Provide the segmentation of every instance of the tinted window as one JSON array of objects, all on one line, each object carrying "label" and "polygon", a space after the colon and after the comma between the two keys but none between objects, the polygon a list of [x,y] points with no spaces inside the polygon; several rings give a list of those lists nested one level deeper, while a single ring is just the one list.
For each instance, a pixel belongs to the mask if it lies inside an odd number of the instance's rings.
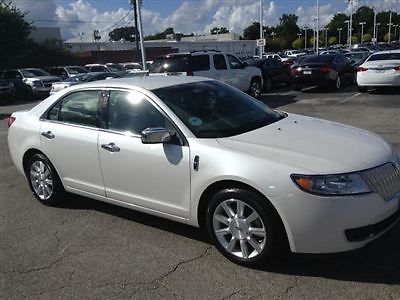
[{"label": "tinted window", "polygon": [[[333,55],[328,54],[326,55],[318,55],[320,56],[314,55],[310,56],[301,58],[301,63],[328,63],[332,62],[335,56]],[[299,61],[300,63],[300,60]]]},{"label": "tinted window", "polygon": [[76,66],[72,66],[74,67],[66,67],[67,71],[71,74],[87,73],[88,71],[82,67]]},{"label": "tinted window", "polygon": [[220,70],[227,69],[226,61],[224,56],[220,54],[217,54],[213,56],[214,64],[215,69]]},{"label": "tinted window", "polygon": [[93,72],[106,72],[109,70],[106,67],[102,66],[92,66],[91,68],[90,66],[90,71]]},{"label": "tinted window", "polygon": [[187,72],[189,69],[189,58],[186,54],[185,56],[181,55],[170,55],[172,56],[168,56],[156,59],[154,63],[152,65],[150,71],[154,73],[175,72]]},{"label": "tinted window", "polygon": [[227,55],[228,62],[231,69],[241,69],[242,67],[242,65],[240,61],[235,57],[231,55]]},{"label": "tinted window", "polygon": [[210,64],[209,55],[197,55],[191,57],[191,67],[192,71],[200,71],[209,70],[210,68]]},{"label": "tinted window", "polygon": [[152,127],[161,127],[166,128],[167,126],[165,117],[149,102],[145,98],[143,94],[136,92],[115,91],[111,91],[108,109],[108,129],[118,131],[127,132],[135,134],[140,134],[144,129]]},{"label": "tinted window", "polygon": [[153,91],[156,95],[168,105],[186,126],[193,132],[196,137],[203,138],[213,138],[230,136],[242,133],[262,127],[281,119],[283,116],[273,111],[262,103],[247,95],[231,87],[215,81],[204,81],[202,82],[191,83],[161,88]]},{"label": "tinted window", "polygon": [[17,71],[6,71],[4,74],[4,78],[7,79],[20,79],[22,78],[19,72]]},{"label": "tinted window", "polygon": [[90,126],[95,127],[97,126],[97,110],[100,93],[99,91],[80,91],[67,96],[60,102],[51,109],[48,114],[48,119],[54,120],[58,120],[64,122],[73,124]]},{"label": "tinted window", "polygon": [[22,70],[22,72],[29,72],[29,73],[34,75],[35,76],[49,76],[50,74],[41,69],[24,69],[26,70]]},{"label": "tinted window", "polygon": [[369,61],[387,60],[400,60],[400,53],[386,53],[382,54],[375,54],[371,56],[368,60]]}]

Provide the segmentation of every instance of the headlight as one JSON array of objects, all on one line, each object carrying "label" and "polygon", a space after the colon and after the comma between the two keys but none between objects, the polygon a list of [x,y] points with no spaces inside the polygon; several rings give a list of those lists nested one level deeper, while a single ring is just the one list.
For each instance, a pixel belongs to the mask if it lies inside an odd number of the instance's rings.
[{"label": "headlight", "polygon": [[301,175],[295,174],[291,175],[292,180],[303,190],[309,193],[321,195],[354,195],[359,194],[368,193],[372,192],[368,185],[360,175],[356,173],[350,173],[346,174],[324,175]]}]

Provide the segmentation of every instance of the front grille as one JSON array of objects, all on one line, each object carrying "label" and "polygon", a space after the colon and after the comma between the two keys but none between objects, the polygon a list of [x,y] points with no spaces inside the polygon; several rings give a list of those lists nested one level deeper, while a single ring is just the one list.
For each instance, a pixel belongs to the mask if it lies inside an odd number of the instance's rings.
[{"label": "front grille", "polygon": [[393,164],[389,163],[373,169],[363,171],[361,174],[368,184],[373,191],[377,193],[386,201],[390,200],[400,193],[400,169]]}]

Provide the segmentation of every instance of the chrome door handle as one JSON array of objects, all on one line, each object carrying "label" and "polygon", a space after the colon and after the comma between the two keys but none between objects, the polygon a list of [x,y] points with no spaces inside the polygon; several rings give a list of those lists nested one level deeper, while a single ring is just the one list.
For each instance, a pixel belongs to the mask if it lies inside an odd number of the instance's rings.
[{"label": "chrome door handle", "polygon": [[55,135],[50,131],[46,131],[48,132],[41,132],[41,135],[47,138],[48,139],[54,139],[55,137]]},{"label": "chrome door handle", "polygon": [[102,144],[101,147],[106,150],[110,152],[119,152],[120,150],[120,148],[114,143],[109,143],[107,144]]}]

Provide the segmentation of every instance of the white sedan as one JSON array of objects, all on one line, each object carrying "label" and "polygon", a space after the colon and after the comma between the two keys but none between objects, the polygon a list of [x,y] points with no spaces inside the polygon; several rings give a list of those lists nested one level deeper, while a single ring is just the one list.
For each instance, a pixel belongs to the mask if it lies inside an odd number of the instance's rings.
[{"label": "white sedan", "polygon": [[286,249],[304,253],[322,253],[352,250],[363,246],[388,230],[399,218],[400,188],[400,157],[389,144],[373,133],[332,122],[273,110],[239,90],[214,80],[198,77],[157,77],[114,79],[73,86],[51,96],[29,111],[14,112],[9,118],[8,142],[12,160],[27,180],[36,198],[44,204],[53,205],[66,200],[65,191],[78,194],[206,229],[211,239],[220,252],[234,262],[245,265],[256,265],[270,261]]},{"label": "white sedan", "polygon": [[379,87],[400,87],[400,50],[392,50],[390,51],[386,51],[376,52],[368,57],[364,63],[360,65],[357,69],[357,84],[360,91],[364,92],[368,90],[368,88]]}]

